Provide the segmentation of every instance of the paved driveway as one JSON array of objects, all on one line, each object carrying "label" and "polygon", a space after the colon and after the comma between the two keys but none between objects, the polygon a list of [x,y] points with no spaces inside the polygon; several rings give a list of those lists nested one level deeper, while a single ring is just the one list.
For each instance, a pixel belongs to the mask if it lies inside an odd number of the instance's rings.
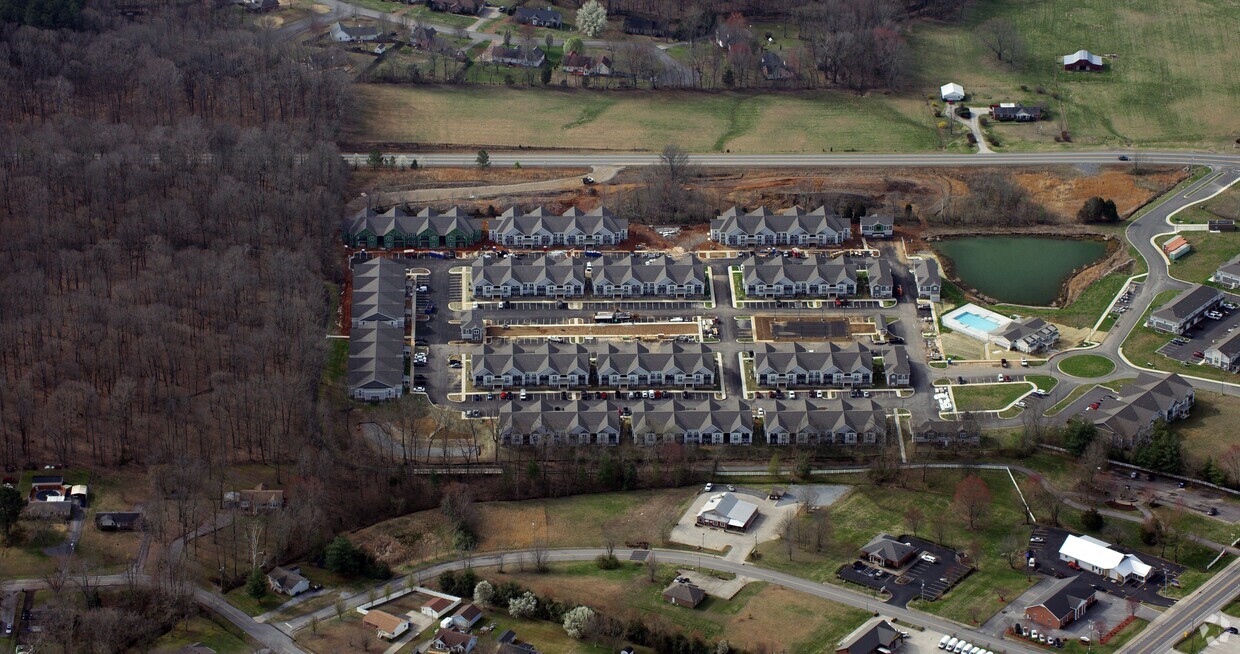
[{"label": "paved driveway", "polygon": [[696,525],[696,516],[710,497],[722,491],[720,486],[714,492],[700,494],[672,530],[670,540],[677,543],[719,551],[727,549],[724,558],[731,561],[743,562],[758,543],[778,539],[777,527],[784,514],[795,514],[799,506],[795,503],[782,502],[778,505],[766,499],[764,494],[738,489],[737,495],[742,495],[744,500],[757,505],[759,514],[746,533],[732,532],[716,528],[700,527]]}]

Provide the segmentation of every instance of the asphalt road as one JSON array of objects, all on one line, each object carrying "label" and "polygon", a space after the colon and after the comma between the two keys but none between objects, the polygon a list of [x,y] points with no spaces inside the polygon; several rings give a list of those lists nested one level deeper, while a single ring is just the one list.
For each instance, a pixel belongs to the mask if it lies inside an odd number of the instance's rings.
[{"label": "asphalt road", "polygon": [[1172,651],[1175,644],[1184,637],[1184,633],[1193,631],[1201,625],[1204,619],[1218,612],[1240,594],[1240,559],[1236,559],[1199,590],[1177,603],[1153,621],[1147,628],[1120,650],[1117,654],[1164,654]]}]

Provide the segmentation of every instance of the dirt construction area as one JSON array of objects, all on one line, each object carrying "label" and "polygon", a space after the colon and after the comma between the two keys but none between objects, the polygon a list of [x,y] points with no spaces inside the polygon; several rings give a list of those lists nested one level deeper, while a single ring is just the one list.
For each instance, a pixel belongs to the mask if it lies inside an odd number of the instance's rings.
[{"label": "dirt construction area", "polygon": [[794,319],[759,316],[754,318],[755,334],[755,341],[798,341],[810,339],[819,340],[849,340],[857,336],[875,334],[875,327],[874,323],[854,322],[842,317],[800,318]]},{"label": "dirt construction area", "polygon": [[641,337],[690,335],[697,336],[699,332],[698,324],[693,322],[679,323],[598,324],[577,324],[503,327],[488,327],[487,336],[493,338],[510,338],[555,336],[574,337],[596,336],[615,337]]}]

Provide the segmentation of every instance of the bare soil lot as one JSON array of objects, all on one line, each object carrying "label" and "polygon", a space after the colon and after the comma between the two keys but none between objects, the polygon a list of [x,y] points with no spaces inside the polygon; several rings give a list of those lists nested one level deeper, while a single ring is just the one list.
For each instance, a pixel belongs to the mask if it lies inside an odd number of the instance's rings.
[{"label": "bare soil lot", "polygon": [[807,339],[817,339],[848,341],[858,336],[875,333],[874,325],[870,323],[853,322],[846,318],[836,317],[804,318],[778,318],[770,316],[755,316],[754,321],[754,332],[756,341],[799,341]]},{"label": "bare soil lot", "polygon": [[698,334],[698,326],[693,322],[680,323],[636,324],[596,324],[564,325],[497,327],[488,327],[487,336],[494,338],[511,338],[537,336],[565,336],[647,337],[661,335],[669,336]]}]

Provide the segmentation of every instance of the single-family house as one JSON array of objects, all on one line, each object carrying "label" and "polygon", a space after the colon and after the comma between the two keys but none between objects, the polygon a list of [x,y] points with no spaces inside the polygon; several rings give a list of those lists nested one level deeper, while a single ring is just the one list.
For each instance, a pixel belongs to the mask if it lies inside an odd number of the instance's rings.
[{"label": "single-family house", "polygon": [[350,397],[359,401],[376,402],[396,399],[402,396],[404,391],[406,342],[407,331],[405,327],[381,323],[360,324],[350,331],[347,379]]},{"label": "single-family house", "polygon": [[545,27],[559,29],[562,27],[562,17],[560,12],[555,10],[546,8],[538,9],[523,7],[517,7],[513,14],[513,19],[518,23],[531,25],[535,27]]},{"label": "single-family house", "polygon": [[1037,106],[1026,106],[1015,103],[998,103],[990,107],[991,114],[994,119],[1003,122],[1033,122],[1041,119],[1042,115],[1042,108]]},{"label": "single-family house", "polygon": [[906,564],[917,554],[919,548],[909,543],[903,542],[888,534],[881,533],[860,549],[861,557],[871,563],[894,569],[902,568]]},{"label": "single-family house", "polygon": [[648,344],[637,342],[617,342],[605,344],[597,356],[595,366],[599,386],[614,388],[621,390],[670,387],[689,390],[716,387],[715,354],[700,344]]},{"label": "single-family house", "polygon": [[486,0],[427,0],[427,7],[434,11],[466,15],[478,15],[486,5]]},{"label": "single-family house", "polygon": [[876,299],[890,299],[894,293],[894,278],[889,264],[885,258],[860,258],[858,270],[864,270],[866,274],[866,282],[870,296]]},{"label": "single-family house", "polygon": [[440,654],[466,654],[474,649],[477,643],[477,637],[457,631],[441,629],[436,632],[428,651]]},{"label": "single-family house", "polygon": [[1204,350],[1204,359],[1206,363],[1230,372],[1240,372],[1240,331],[1234,331],[1219,341],[1211,345]]},{"label": "single-family house", "polygon": [[695,608],[704,600],[706,593],[700,588],[691,584],[674,583],[664,590],[662,594],[663,600],[674,605]]},{"label": "single-family house", "polygon": [[596,61],[593,57],[577,53],[573,53],[564,56],[561,62],[561,69],[567,74],[586,76],[610,76],[612,72],[612,61],[605,56]]},{"label": "single-family house", "polygon": [[855,266],[828,256],[815,254],[804,258],[750,256],[742,262],[743,284],[746,296],[753,298],[816,297],[837,298],[854,296],[857,292],[857,279]]},{"label": "single-family house", "polygon": [[264,483],[260,483],[253,489],[247,489],[225,492],[223,499],[223,508],[247,510],[255,513],[280,510],[285,506],[285,498],[283,489],[271,489]]},{"label": "single-family house", "polygon": [[1062,629],[1084,617],[1089,607],[1096,603],[1096,591],[1091,583],[1078,575],[1055,581],[1036,601],[1025,608],[1024,615],[1025,619],[1048,629],[1055,630]]},{"label": "single-family house", "polygon": [[96,528],[100,531],[134,531],[142,529],[142,514],[139,512],[98,512],[95,516],[95,522]]},{"label": "single-family house", "polygon": [[693,255],[685,257],[660,256],[651,258],[626,257],[601,259],[593,268],[592,286],[594,295],[600,297],[627,297],[646,296],[683,298],[704,296],[706,288],[704,271]]},{"label": "single-family house", "polygon": [[770,409],[765,408],[764,427],[767,443],[771,445],[873,445],[884,441],[887,430],[885,412],[870,399],[832,399],[828,400],[800,400],[776,401]]},{"label": "single-family house", "polygon": [[1200,284],[1196,284],[1151,314],[1147,324],[1154,329],[1175,334],[1181,334],[1205,319],[1205,314],[1214,308],[1224,300],[1223,293],[1218,289]]},{"label": "single-family house", "polygon": [[410,629],[410,624],[408,620],[380,610],[370,609],[363,617],[363,624],[376,630],[376,635],[381,639],[392,640],[398,638]]},{"label": "single-family house", "polygon": [[278,10],[280,6],[279,0],[245,0],[244,5],[247,10],[256,13],[265,13]]},{"label": "single-family house", "polygon": [[964,89],[961,85],[954,83],[947,83],[940,88],[941,100],[949,102],[957,102],[962,101],[965,97]]},{"label": "single-family house", "polygon": [[353,266],[353,285],[351,297],[351,324],[354,329],[364,325],[380,323],[402,328],[406,325],[407,309],[407,300],[410,290],[405,265],[387,258],[374,258]]},{"label": "single-family house", "polygon": [[716,29],[715,36],[715,41],[719,47],[729,51],[739,47],[748,47],[755,39],[754,34],[751,30],[745,27],[731,24],[725,21],[720,23]]},{"label": "single-family house", "polygon": [[860,218],[859,222],[860,232],[863,237],[876,238],[891,238],[894,232],[894,217],[890,215],[867,215]]},{"label": "single-family house", "polygon": [[764,207],[747,213],[736,207],[732,207],[710,222],[710,239],[721,244],[739,247],[789,246],[826,246],[839,245],[851,238],[851,227],[848,220],[827,211],[824,206],[810,212],[795,206],[778,214]]},{"label": "single-family house", "polygon": [[467,603],[460,606],[451,616],[453,626],[458,629],[467,630],[479,621],[483,617],[483,612],[479,607],[472,603]]},{"label": "single-family house", "polygon": [[380,35],[378,27],[370,25],[350,25],[340,21],[332,24],[329,30],[330,37],[337,42],[368,42],[377,40]]},{"label": "single-family house", "polygon": [[21,517],[30,520],[42,520],[49,521],[58,520],[67,521],[72,518],[74,503],[65,500],[62,495],[54,499],[46,500],[32,500],[27,502],[21,513]]},{"label": "single-family house", "polygon": [[281,594],[292,596],[296,596],[309,590],[310,586],[309,580],[301,575],[298,567],[287,568],[280,566],[275,566],[267,575],[267,580],[272,591]]},{"label": "single-family house", "polygon": [[1133,381],[1121,388],[1116,401],[1110,402],[1094,414],[1094,423],[1100,431],[1110,436],[1113,447],[1133,447],[1150,440],[1153,425],[1158,421],[1169,422],[1187,417],[1195,400],[1194,387],[1177,374],[1161,375],[1143,372]]},{"label": "single-family house", "polygon": [[570,298],[584,295],[586,287],[585,266],[582,259],[574,257],[557,257],[549,255],[510,257],[498,260],[476,258],[471,265],[473,298],[545,297],[550,298]]},{"label": "single-family house", "polygon": [[1101,57],[1093,54],[1086,50],[1079,50],[1073,54],[1062,56],[1063,71],[1089,71],[1094,72],[1103,70],[1103,62]]},{"label": "single-family house", "polygon": [[794,79],[796,75],[794,70],[789,66],[783,58],[774,52],[768,50],[763,53],[760,62],[762,74],[767,81],[785,81]]},{"label": "single-family house", "polygon": [[1026,353],[1035,353],[1052,348],[1061,335],[1056,326],[1036,317],[1026,317],[1011,321],[998,330],[990,333],[990,340],[1001,347]]},{"label": "single-family house", "polygon": [[1154,568],[1133,554],[1121,552],[1111,548],[1110,544],[1089,536],[1078,536],[1069,534],[1065,539],[1059,550],[1059,559],[1077,566],[1082,570],[1094,573],[1120,583],[1126,583],[1131,580],[1147,581]]},{"label": "single-family house", "polygon": [[857,342],[841,345],[831,342],[810,348],[801,343],[775,343],[755,344],[753,362],[754,372],[759,386],[774,388],[820,387],[867,387],[873,385],[873,356],[869,347]]},{"label": "single-family house", "polygon": [[632,34],[648,36],[661,37],[668,35],[667,25],[661,21],[654,19],[636,15],[625,15],[622,28],[626,34]]},{"label": "single-family house", "polygon": [[491,240],[502,246],[524,248],[567,246],[615,246],[628,239],[628,219],[616,217],[602,206],[585,213],[574,207],[559,216],[549,214],[540,207],[525,213],[511,207],[501,215],[496,226],[491,231]]},{"label": "single-family house", "polygon": [[912,270],[918,289],[918,298],[927,299],[933,302],[941,302],[942,285],[938,262],[933,259],[924,257],[915,261]]},{"label": "single-family house", "polygon": [[546,61],[546,54],[540,46],[529,47],[525,46],[506,46],[499,42],[492,42],[479,58],[482,62],[488,61],[503,65],[531,68],[541,67]]},{"label": "single-family house", "polygon": [[434,27],[423,25],[417,25],[411,30],[410,44],[414,49],[427,51],[434,49],[436,39],[438,32]]},{"label": "single-family house", "polygon": [[437,620],[447,615],[460,604],[459,598],[455,601],[442,597],[434,597],[423,605],[420,609],[421,613]]},{"label": "single-family house", "polygon": [[1240,288],[1240,255],[1238,255],[1218,268],[1213,277],[1213,281],[1217,284],[1228,289],[1235,289]]},{"label": "single-family house", "polygon": [[736,531],[744,531],[751,526],[759,514],[758,507],[754,504],[743,500],[729,491],[711,496],[697,513],[696,524],[700,526],[714,527]]},{"label": "single-family house", "polygon": [[478,348],[473,355],[471,376],[474,387],[482,389],[529,388],[537,387],[567,389],[585,386],[589,382],[590,363],[588,354],[583,345],[545,342],[527,345],[510,342],[496,345],[488,345]]},{"label": "single-family house", "polygon": [[885,620],[881,620],[869,627],[865,625],[853,637],[840,644],[836,650],[836,654],[890,654],[900,647],[904,639],[904,633]]}]

